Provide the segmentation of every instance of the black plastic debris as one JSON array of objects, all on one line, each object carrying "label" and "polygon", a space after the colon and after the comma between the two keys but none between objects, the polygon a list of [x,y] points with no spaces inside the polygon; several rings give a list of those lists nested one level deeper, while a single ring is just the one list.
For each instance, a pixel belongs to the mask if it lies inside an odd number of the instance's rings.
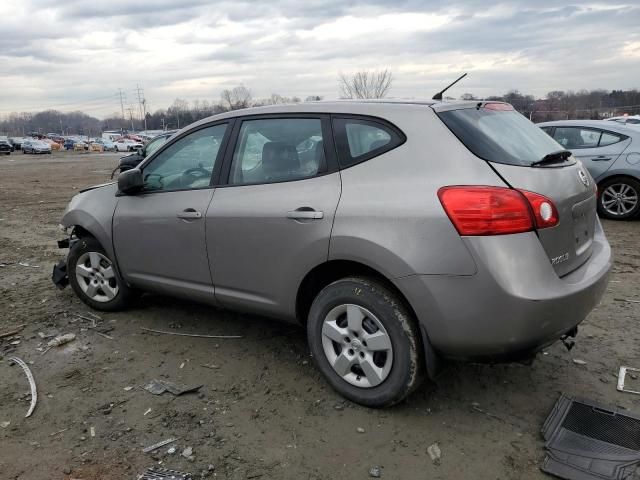
[{"label": "black plastic debris", "polygon": [[632,415],[621,409],[614,409],[586,400],[561,395],[545,422],[542,430],[547,454],[542,467],[542,471],[569,480],[625,480],[640,479],[640,416]]},{"label": "black plastic debris", "polygon": [[137,477],[137,480],[194,480],[191,474],[168,469],[160,467],[155,466],[149,468],[141,475]]},{"label": "black plastic debris", "polygon": [[66,261],[62,260],[58,264],[54,265],[51,279],[58,289],[64,289],[68,285],[68,281],[67,268]]}]

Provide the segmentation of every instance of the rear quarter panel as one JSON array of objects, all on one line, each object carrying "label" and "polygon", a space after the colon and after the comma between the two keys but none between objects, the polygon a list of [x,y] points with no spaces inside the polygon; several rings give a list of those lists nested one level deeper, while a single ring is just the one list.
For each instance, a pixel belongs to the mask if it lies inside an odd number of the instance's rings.
[{"label": "rear quarter panel", "polygon": [[404,144],[389,152],[342,171],[342,194],[336,214],[330,246],[330,259],[354,260],[366,264],[391,278],[419,274],[474,275],[477,266],[467,248],[443,210],[437,195],[439,187],[449,185],[468,184],[505,186],[502,181],[485,162],[471,154],[436,116],[432,109],[424,105],[405,105],[400,108],[381,108],[377,105],[371,107],[368,114],[386,119],[402,130],[408,139]]}]

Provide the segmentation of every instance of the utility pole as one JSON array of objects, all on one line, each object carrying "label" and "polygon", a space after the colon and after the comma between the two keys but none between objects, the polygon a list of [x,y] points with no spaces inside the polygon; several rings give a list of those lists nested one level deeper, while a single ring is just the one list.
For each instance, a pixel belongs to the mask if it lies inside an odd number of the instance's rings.
[{"label": "utility pole", "polygon": [[132,132],[136,129],[134,128],[133,115],[133,108],[129,107],[128,106],[127,111],[128,111],[131,123],[131,128]]},{"label": "utility pole", "polygon": [[124,109],[124,103],[123,99],[124,93],[121,87],[120,89],[119,87],[118,92],[119,96],[121,105],[122,118],[124,119],[125,118]]},{"label": "utility pole", "polygon": [[144,122],[144,127],[146,133],[147,128],[146,115],[146,100],[144,96],[144,92],[142,88],[137,83],[136,91],[138,99],[140,111],[142,118]]}]

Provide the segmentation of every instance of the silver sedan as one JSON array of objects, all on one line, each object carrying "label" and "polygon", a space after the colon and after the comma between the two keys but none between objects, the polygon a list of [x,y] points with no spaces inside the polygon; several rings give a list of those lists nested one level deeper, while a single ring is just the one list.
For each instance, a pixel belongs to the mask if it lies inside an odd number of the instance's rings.
[{"label": "silver sedan", "polygon": [[593,120],[565,120],[541,123],[537,125],[551,136],[564,148],[571,151],[575,157],[582,161],[598,185],[598,210],[601,216],[611,219],[623,220],[632,219],[640,214],[640,128],[609,121]]}]

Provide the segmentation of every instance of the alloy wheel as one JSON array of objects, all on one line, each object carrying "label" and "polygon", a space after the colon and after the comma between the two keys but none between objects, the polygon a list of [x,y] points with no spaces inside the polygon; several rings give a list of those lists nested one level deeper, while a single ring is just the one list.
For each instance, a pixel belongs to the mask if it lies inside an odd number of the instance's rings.
[{"label": "alloy wheel", "polygon": [[119,288],[118,283],[112,263],[107,257],[100,253],[96,252],[85,252],[78,259],[75,270],[76,277],[78,284],[82,290],[88,297],[97,302],[109,302],[118,294]]},{"label": "alloy wheel", "polygon": [[625,183],[615,183],[608,186],[601,194],[601,204],[603,209],[612,216],[620,216],[628,214],[636,208],[639,200],[638,196],[639,194],[633,187]]},{"label": "alloy wheel", "polygon": [[372,388],[382,383],[389,375],[393,361],[393,350],[390,337],[380,320],[372,313],[363,307],[353,304],[343,304],[335,307],[326,315],[322,328],[322,339],[323,349],[327,360],[337,374],[350,384],[363,388]]}]

